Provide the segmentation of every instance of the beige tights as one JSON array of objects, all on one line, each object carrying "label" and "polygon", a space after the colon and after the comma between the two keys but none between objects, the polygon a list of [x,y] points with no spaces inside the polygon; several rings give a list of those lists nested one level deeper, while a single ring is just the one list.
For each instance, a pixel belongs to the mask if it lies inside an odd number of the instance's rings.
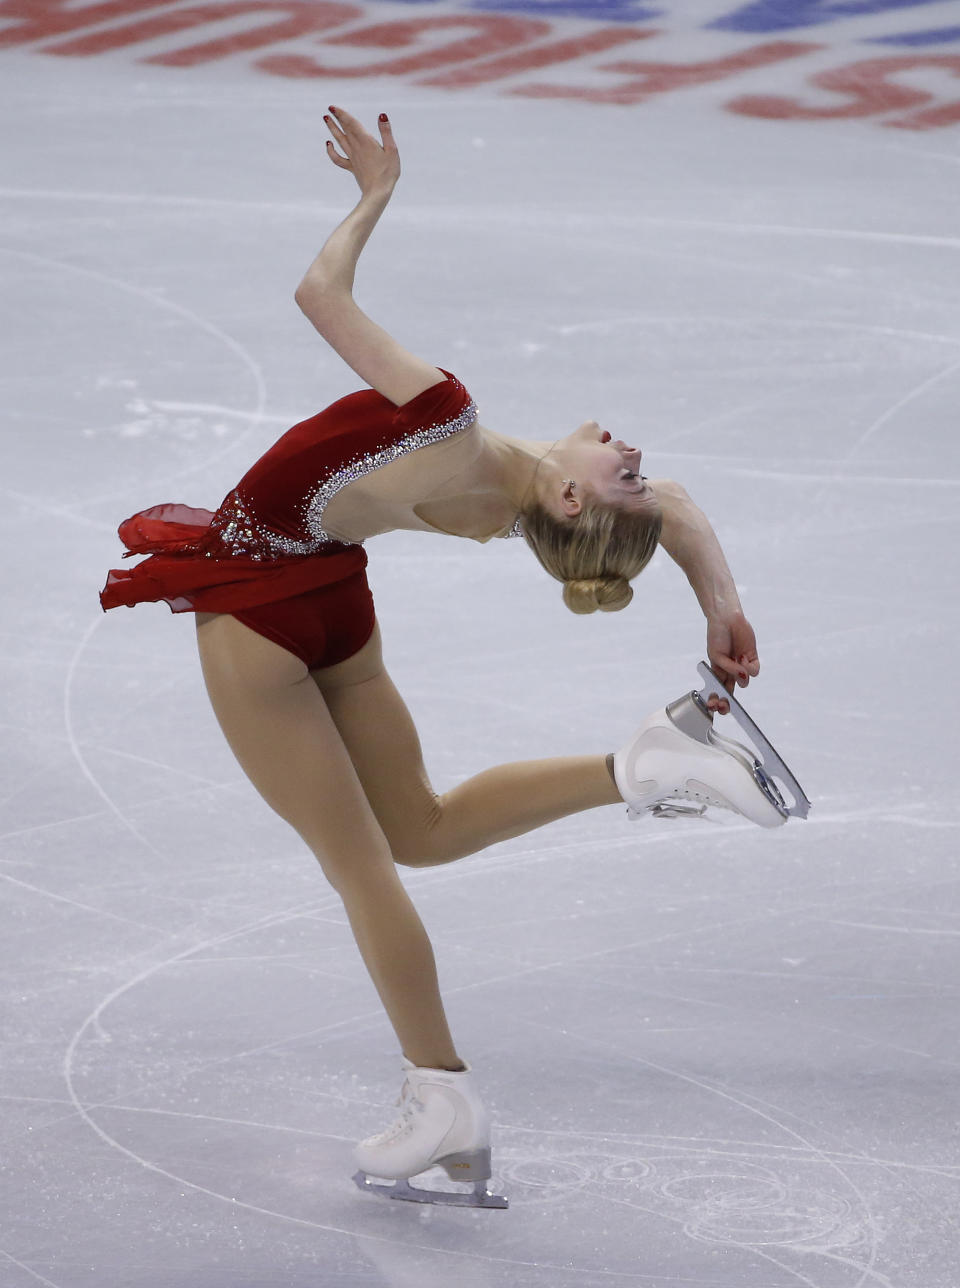
[{"label": "beige tights", "polygon": [[419,1066],[455,1068],[461,1066],[442,1007],[432,946],[394,865],[429,866],[446,863],[570,814],[621,800],[603,755],[524,761],[488,769],[439,797],[432,789],[423,766],[420,744],[409,712],[383,668],[378,631],[359,654],[338,666],[310,673],[293,655],[227,615],[197,614],[198,641],[206,686],[218,721],[240,765],[267,803],[300,833],[342,899],[356,942],[406,1056]]}]

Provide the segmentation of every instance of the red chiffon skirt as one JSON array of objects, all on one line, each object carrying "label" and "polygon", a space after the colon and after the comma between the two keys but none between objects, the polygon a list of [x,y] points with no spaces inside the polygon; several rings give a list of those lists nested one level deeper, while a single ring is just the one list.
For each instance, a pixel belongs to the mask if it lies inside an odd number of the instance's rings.
[{"label": "red chiffon skirt", "polygon": [[169,502],[138,513],[120,524],[119,535],[127,549],[123,557],[149,556],[133,568],[111,570],[99,598],[104,611],[123,605],[131,607],[143,602],[166,602],[173,612],[204,611],[227,614],[282,600],[350,578],[366,567],[367,558],[362,546],[331,543],[330,548],[311,555],[261,559],[224,552],[218,533],[211,529],[214,512]]}]

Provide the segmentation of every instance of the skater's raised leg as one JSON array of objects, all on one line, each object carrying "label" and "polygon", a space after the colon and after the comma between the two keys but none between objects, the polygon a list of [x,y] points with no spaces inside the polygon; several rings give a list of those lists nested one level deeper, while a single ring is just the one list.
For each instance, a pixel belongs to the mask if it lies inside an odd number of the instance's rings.
[{"label": "skater's raised leg", "polygon": [[366,795],[388,839],[396,861],[411,866],[429,866],[449,862],[577,812],[622,802],[606,756],[599,754],[514,762],[487,769],[440,796],[433,790],[424,767],[420,742],[408,709],[383,666],[377,633],[363,651],[343,664],[313,674],[359,776]]}]

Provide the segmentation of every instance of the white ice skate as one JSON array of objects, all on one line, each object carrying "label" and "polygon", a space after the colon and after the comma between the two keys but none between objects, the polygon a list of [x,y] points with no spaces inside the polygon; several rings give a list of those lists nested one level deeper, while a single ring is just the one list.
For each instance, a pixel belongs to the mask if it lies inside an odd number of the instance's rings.
[{"label": "white ice skate", "polygon": [[[508,1208],[508,1200],[489,1191],[486,1183],[491,1176],[490,1119],[475,1089],[471,1068],[459,1072],[417,1067],[404,1059],[405,1080],[400,1097],[401,1115],[387,1131],[361,1142],[355,1149],[355,1159],[360,1169],[353,1178],[359,1188],[390,1198],[431,1204],[492,1208]],[[441,1167],[452,1181],[472,1183],[471,1191],[429,1190],[409,1185],[409,1179],[435,1166]],[[372,1182],[368,1174],[392,1180],[394,1184]]]},{"label": "white ice skate", "polygon": [[[706,683],[702,691],[693,691],[650,716],[627,745],[614,756],[614,773],[617,785],[628,806],[628,816],[635,819],[648,812],[655,817],[701,816],[709,805],[733,811],[764,827],[778,827],[791,816],[806,818],[811,806],[798,782],[774,748],[734,697],[728,694],[706,662],[701,662],[697,668]],[[719,735],[713,727],[713,714],[706,705],[713,693],[730,703],[730,713],[757,750]],[[785,787],[794,800],[788,806],[776,780]]]}]

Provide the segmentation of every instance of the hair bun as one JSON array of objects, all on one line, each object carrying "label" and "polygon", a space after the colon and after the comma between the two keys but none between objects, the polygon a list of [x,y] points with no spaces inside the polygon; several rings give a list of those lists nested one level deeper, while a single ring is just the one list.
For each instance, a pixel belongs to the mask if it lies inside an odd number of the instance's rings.
[{"label": "hair bun", "polygon": [[568,609],[578,614],[588,614],[598,610],[607,612],[618,611],[626,607],[632,601],[633,591],[628,580],[623,577],[614,576],[568,581],[564,583],[563,599]]}]

